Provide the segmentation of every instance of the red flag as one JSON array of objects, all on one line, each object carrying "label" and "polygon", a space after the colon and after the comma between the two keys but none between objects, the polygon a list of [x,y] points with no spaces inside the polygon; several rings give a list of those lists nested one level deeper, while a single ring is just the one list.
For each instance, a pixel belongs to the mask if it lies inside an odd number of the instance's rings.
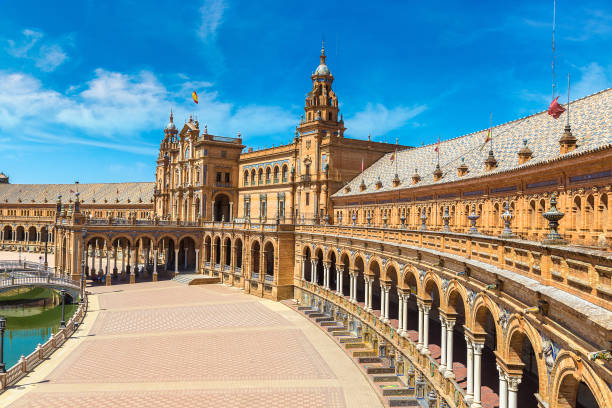
[{"label": "red flag", "polygon": [[438,139],[436,147],[434,151],[437,152],[439,152],[439,148],[440,142],[439,136],[438,135]]},{"label": "red flag", "polygon": [[198,97],[196,92],[195,89],[192,93],[192,98],[195,103],[198,104]]},{"label": "red flag", "polygon": [[558,119],[559,117],[565,110],[558,102],[558,97],[556,97],[551,103],[548,109],[548,114],[552,116],[554,119]]}]

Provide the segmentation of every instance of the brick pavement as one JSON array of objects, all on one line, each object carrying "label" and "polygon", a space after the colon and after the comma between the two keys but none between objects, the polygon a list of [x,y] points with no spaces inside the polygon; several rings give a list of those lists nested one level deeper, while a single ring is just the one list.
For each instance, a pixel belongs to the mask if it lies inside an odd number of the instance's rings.
[{"label": "brick pavement", "polygon": [[359,370],[335,343],[305,318],[281,304],[246,295],[235,289],[220,285],[186,286],[169,282],[91,288],[91,307],[85,321],[74,338],[70,340],[47,361],[0,397],[0,405],[14,407],[46,407],[74,406],[97,407],[139,407],[162,406],[198,407],[365,407],[381,407],[380,401]]}]

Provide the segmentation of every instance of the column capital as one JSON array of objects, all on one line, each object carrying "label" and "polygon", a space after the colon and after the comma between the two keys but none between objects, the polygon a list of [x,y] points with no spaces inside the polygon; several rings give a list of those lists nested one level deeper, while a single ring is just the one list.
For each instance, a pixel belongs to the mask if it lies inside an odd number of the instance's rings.
[{"label": "column capital", "polygon": [[506,380],[508,384],[508,389],[509,391],[518,392],[518,387],[522,380],[522,377],[512,376],[506,376]]},{"label": "column capital", "polygon": [[472,346],[475,354],[482,354],[482,351],[484,347],[484,343],[478,343],[474,342]]},{"label": "column capital", "polygon": [[454,319],[451,319],[447,318],[446,320],[446,324],[447,328],[451,330],[453,329],[456,322]]}]

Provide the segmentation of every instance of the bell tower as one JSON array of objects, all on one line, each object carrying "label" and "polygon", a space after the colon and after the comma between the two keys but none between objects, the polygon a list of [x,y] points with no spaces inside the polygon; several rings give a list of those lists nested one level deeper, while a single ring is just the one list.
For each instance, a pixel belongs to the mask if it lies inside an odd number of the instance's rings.
[{"label": "bell tower", "polygon": [[328,215],[329,181],[338,173],[334,169],[334,161],[331,157],[334,147],[340,144],[345,130],[343,119],[339,112],[338,98],[332,88],[334,78],[326,63],[326,58],[324,44],[322,44],[319,64],[311,76],[312,88],[305,98],[305,115],[301,120],[297,130],[298,155],[297,159],[298,205],[296,212],[297,218],[302,217],[306,220],[321,221]]}]

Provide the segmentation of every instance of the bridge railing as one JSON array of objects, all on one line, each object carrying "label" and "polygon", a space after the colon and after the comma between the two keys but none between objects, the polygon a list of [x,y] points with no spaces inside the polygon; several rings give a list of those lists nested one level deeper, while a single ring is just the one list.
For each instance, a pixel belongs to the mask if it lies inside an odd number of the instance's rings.
[{"label": "bridge railing", "polygon": [[47,273],[45,276],[19,276],[17,277],[13,276],[5,278],[3,276],[0,280],[0,287],[23,286],[30,286],[41,285],[46,286],[50,285],[70,288],[73,289],[80,289],[80,282],[64,277],[57,277]]},{"label": "bridge railing", "polygon": [[65,328],[59,330],[54,334],[42,345],[39,344],[37,348],[31,353],[27,357],[22,355],[19,361],[14,365],[5,373],[0,374],[0,393],[10,386],[14,384],[25,376],[57,349],[75,332],[77,328],[83,321],[88,305],[87,297],[85,297],[84,302],[80,303],[79,307],[75,313],[68,321]]},{"label": "bridge railing", "polygon": [[22,260],[4,260],[0,262],[0,272],[16,271],[41,272],[49,273],[53,273],[53,268],[47,266],[45,269],[44,263],[33,262]]}]

